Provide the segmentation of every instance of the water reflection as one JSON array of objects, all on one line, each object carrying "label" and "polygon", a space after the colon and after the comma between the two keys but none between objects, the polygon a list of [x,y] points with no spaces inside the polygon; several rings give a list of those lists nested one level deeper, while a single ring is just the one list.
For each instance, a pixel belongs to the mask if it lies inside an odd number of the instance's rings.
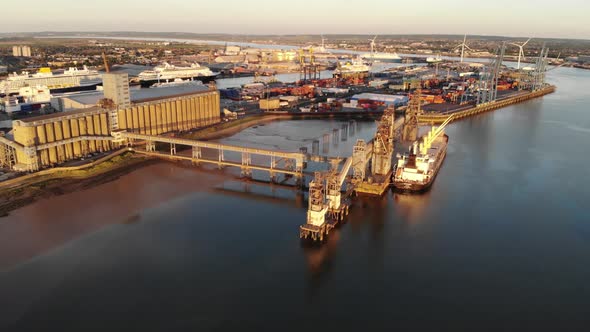
[{"label": "water reflection", "polygon": [[306,207],[305,197],[303,192],[302,192],[294,186],[268,182],[257,180],[246,179],[242,181],[238,180],[231,180],[223,182],[220,186],[215,187],[214,190],[228,196],[249,200],[253,200],[260,202],[275,204],[282,204],[302,208]]},{"label": "water reflection", "polygon": [[341,228],[335,228],[330,233],[326,240],[321,244],[314,244],[307,241],[301,241],[302,250],[307,264],[308,274],[308,281],[307,286],[308,296],[312,298],[317,294],[322,287],[332,279],[332,275],[334,272],[334,262],[341,236]]},{"label": "water reflection", "polygon": [[166,163],[148,166],[110,182],[85,190],[43,199],[21,209],[11,212],[9,216],[1,219],[0,226],[0,271],[6,270],[37,256],[52,251],[69,242],[104,228],[124,224],[134,224],[140,222],[142,211],[199,190],[208,190],[225,179],[225,175]]},{"label": "water reflection", "polygon": [[404,220],[408,224],[416,224],[424,220],[424,215],[427,210],[429,203],[431,193],[427,192],[420,194],[414,194],[400,193],[393,191],[393,200],[395,204],[395,212],[398,220]]}]

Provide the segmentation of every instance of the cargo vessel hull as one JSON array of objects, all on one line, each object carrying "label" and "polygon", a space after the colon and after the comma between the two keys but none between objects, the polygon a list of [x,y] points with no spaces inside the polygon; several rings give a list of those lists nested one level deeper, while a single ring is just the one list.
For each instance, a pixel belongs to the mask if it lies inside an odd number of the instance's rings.
[{"label": "cargo vessel hull", "polygon": [[394,191],[412,193],[421,193],[429,190],[437,176],[446,156],[448,141],[448,136],[444,135],[443,137],[440,137],[436,145],[436,153],[429,153],[428,160],[424,160],[427,164],[429,159],[435,159],[432,167],[421,173],[425,169],[421,169],[417,165],[421,162],[417,160],[416,155],[412,155],[404,157],[405,164],[401,165],[398,165],[393,181]]},{"label": "cargo vessel hull", "polygon": [[430,179],[430,180],[424,183],[420,183],[404,181],[394,180],[393,185],[395,192],[414,193],[423,193],[429,190],[434,182],[435,179],[446,156],[446,146],[445,149],[441,154],[440,157],[441,158],[440,162],[435,165],[434,175]]},{"label": "cargo vessel hull", "polygon": [[402,59],[400,58],[371,58],[367,60],[371,60],[375,62],[384,63],[402,63]]},{"label": "cargo vessel hull", "polygon": [[97,89],[97,87],[102,85],[102,83],[94,83],[96,84],[91,84],[85,85],[66,87],[54,88],[50,88],[50,92],[53,94],[64,93],[76,92],[85,91],[93,91]]}]

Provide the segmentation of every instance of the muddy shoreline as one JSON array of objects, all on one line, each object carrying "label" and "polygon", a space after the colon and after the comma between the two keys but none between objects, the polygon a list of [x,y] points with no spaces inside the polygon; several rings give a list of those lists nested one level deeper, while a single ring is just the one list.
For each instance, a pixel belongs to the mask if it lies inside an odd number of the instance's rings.
[{"label": "muddy shoreline", "polygon": [[22,185],[2,191],[0,195],[0,218],[8,216],[10,212],[26,206],[42,199],[75,192],[87,189],[116,180],[120,177],[141,168],[160,162],[159,160],[146,158],[128,153],[108,167],[97,171],[97,167],[92,167],[84,171],[89,175],[68,175],[44,178],[40,178],[38,181],[23,183]]}]

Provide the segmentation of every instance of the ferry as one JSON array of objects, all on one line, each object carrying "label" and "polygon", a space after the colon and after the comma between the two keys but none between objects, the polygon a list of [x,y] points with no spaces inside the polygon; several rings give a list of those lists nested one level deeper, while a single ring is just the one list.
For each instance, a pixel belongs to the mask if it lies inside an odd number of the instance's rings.
[{"label": "ferry", "polygon": [[370,53],[364,54],[360,57],[368,61],[375,62],[402,63],[402,58],[396,53],[380,52],[376,52],[376,43],[377,35],[372,39],[370,39]]},{"label": "ferry", "polygon": [[437,134],[434,130],[424,137],[423,143],[416,142],[410,147],[409,152],[402,156],[398,156],[398,161],[393,181],[393,185],[397,190],[409,192],[424,192],[430,188],[446,156],[448,141],[449,137],[440,130]]},{"label": "ferry", "polygon": [[439,63],[443,61],[442,57],[439,55],[435,56],[437,57],[428,57],[426,60],[427,64],[428,63],[434,64]]},{"label": "ferry", "polygon": [[61,93],[79,91],[95,90],[98,85],[102,84],[102,76],[95,70],[91,70],[84,66],[82,70],[74,67],[70,67],[62,73],[53,73],[50,68],[44,67],[39,69],[37,73],[31,73],[25,70],[21,74],[13,73],[8,76],[6,80],[0,82],[0,95],[8,95],[17,94],[20,88],[26,87],[47,86],[51,93]]},{"label": "ferry", "polygon": [[161,65],[156,67],[151,70],[141,72],[138,76],[141,86],[147,88],[157,83],[166,82],[173,82],[178,79],[183,80],[198,80],[206,83],[215,79],[220,74],[211,71],[208,67],[201,66],[197,63],[193,63],[190,67],[182,67],[171,65],[165,62]]},{"label": "ferry", "polygon": [[346,63],[338,66],[334,72],[334,77],[341,77],[357,75],[368,75],[369,71],[370,71],[371,67],[365,64],[359,56],[350,62],[346,62]]},{"label": "ferry", "polygon": [[362,55],[361,57],[366,60],[377,62],[390,63],[400,63],[402,62],[402,58],[396,53],[379,52],[376,52],[372,53],[367,53]]}]

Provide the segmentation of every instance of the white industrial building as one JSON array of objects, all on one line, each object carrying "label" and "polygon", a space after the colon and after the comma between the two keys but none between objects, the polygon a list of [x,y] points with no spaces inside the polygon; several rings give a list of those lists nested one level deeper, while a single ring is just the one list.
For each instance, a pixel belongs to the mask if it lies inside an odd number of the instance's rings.
[{"label": "white industrial building", "polygon": [[13,56],[16,57],[31,57],[32,55],[30,46],[13,46]]}]

